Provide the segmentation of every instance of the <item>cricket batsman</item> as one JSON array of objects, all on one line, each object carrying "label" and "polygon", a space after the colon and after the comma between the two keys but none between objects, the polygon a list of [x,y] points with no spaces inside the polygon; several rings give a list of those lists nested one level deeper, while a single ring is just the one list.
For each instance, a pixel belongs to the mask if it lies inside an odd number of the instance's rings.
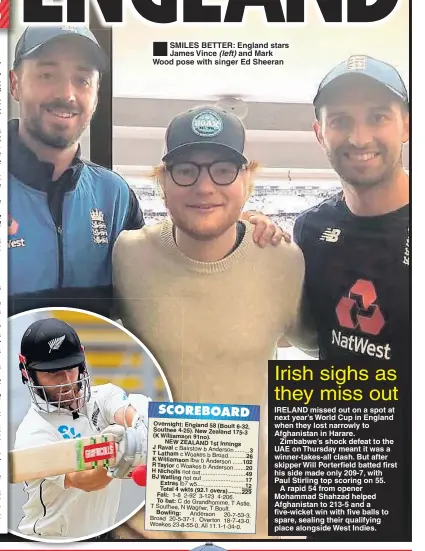
[{"label": "cricket batsman", "polygon": [[75,330],[68,324],[55,318],[48,318],[37,321],[28,327],[22,338],[19,366],[23,382],[30,392],[32,404],[16,432],[15,449],[46,445],[64,439],[85,437],[100,434],[113,434],[116,438],[118,451],[115,466],[107,468],[102,467],[25,482],[24,490],[28,496],[28,501],[23,507],[23,516],[18,527],[19,533],[36,538],[87,538],[107,530],[114,526],[119,505],[122,479],[130,479],[133,468],[141,463],[147,448],[147,419],[149,398],[137,394],[127,395],[122,389],[112,384],[107,384],[91,387],[84,349]]}]

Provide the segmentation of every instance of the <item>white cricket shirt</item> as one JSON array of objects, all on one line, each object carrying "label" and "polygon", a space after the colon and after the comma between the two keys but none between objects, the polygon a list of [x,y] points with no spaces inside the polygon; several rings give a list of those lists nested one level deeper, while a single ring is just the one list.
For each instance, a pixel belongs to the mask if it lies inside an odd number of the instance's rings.
[{"label": "white cricket shirt", "polygon": [[[17,529],[24,535],[45,538],[70,538],[91,537],[99,532],[108,530],[114,525],[119,504],[121,488],[121,480],[114,479],[107,487],[99,491],[87,492],[73,488],[66,489],[64,485],[65,474],[25,483],[24,489],[28,496],[28,501],[23,507],[23,517]],[[33,404],[18,428],[15,439],[15,449],[56,442],[63,439],[90,436],[99,432],[114,422],[115,412],[126,404],[126,394],[120,387],[110,384],[91,387],[91,398],[76,420],[68,410],[57,409],[50,413],[41,412]]]}]

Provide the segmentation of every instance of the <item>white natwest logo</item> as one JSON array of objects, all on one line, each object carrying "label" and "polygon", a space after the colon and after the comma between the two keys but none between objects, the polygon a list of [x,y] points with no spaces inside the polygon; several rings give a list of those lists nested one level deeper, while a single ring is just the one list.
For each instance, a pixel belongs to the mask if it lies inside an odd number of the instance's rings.
[{"label": "white natwest logo", "polygon": [[84,454],[85,460],[92,460],[101,457],[111,457],[115,455],[115,443],[109,443],[102,446],[89,448],[85,450]]}]

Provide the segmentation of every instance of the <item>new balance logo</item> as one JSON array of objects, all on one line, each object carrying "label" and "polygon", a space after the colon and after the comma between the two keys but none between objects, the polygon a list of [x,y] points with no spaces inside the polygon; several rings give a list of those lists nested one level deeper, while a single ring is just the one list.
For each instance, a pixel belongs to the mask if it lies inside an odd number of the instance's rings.
[{"label": "new balance logo", "polygon": [[65,334],[61,337],[53,339],[50,341],[48,341],[48,344],[50,348],[49,353],[51,353],[53,349],[54,350],[58,350],[62,344],[65,338]]},{"label": "new balance logo", "polygon": [[327,242],[333,242],[331,243],[337,242],[341,233],[341,230],[336,228],[327,228],[323,233],[320,238],[320,240],[323,240]]}]

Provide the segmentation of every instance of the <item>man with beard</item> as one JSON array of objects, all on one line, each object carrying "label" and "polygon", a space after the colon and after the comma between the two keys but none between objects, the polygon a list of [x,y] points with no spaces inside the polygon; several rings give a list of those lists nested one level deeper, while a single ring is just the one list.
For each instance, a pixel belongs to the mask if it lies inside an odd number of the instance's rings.
[{"label": "man with beard", "polygon": [[[298,316],[304,277],[304,261],[300,249],[292,242],[262,249],[253,244],[252,228],[240,219],[240,214],[251,192],[257,163],[248,161],[244,154],[246,129],[237,117],[220,109],[202,106],[179,114],[170,122],[166,135],[166,154],[155,171],[170,217],[158,225],[121,233],[113,250],[113,281],[122,320],[125,326],[144,342],[159,362],[169,383],[174,401],[201,403],[260,404],[262,425],[259,461],[257,522],[255,535],[226,534],[226,538],[267,538],[267,364],[274,357],[279,338],[284,335],[291,343],[309,350],[315,347],[314,335],[305,334],[300,328]],[[171,537],[167,532],[144,531],[142,518],[130,521],[147,539]],[[183,532],[175,537],[204,539],[206,534]]]},{"label": "man with beard", "polygon": [[120,499],[121,479],[129,478],[134,467],[140,463],[141,455],[146,454],[148,397],[138,394],[127,395],[122,389],[112,384],[107,384],[91,387],[84,350],[76,332],[69,324],[54,318],[46,318],[35,322],[28,327],[22,338],[19,365],[22,380],[30,392],[32,405],[17,430],[15,441],[15,449],[49,444],[72,438],[90,437],[96,434],[112,434],[117,437],[118,451],[116,466],[107,469],[101,466],[94,469],[64,474],[25,482],[24,490],[28,496],[18,528],[20,533],[35,538],[75,538],[88,537],[111,528],[115,523]]},{"label": "man with beard", "polygon": [[303,251],[306,264],[305,288],[313,322],[319,333],[320,359],[340,360],[343,365],[356,360],[390,360],[393,365],[403,365],[410,357],[409,268],[409,178],[402,166],[402,150],[409,137],[409,102],[406,88],[399,74],[393,66],[367,56],[353,56],[331,70],[321,83],[314,101],[316,120],[313,129],[332,166],[341,178],[342,192],[302,214],[295,223],[294,238]]},{"label": "man with beard", "polygon": [[[102,73],[107,70],[108,62],[95,37],[86,27],[65,25],[60,27],[27,27],[17,44],[13,69],[10,73],[11,96],[19,103],[20,118],[9,122],[9,311],[10,315],[37,307],[66,306],[79,307],[109,316],[111,304],[111,252],[119,231],[142,228],[144,220],[135,194],[118,174],[82,159],[78,140],[90,122],[98,102],[98,90]],[[278,243],[282,236],[282,231],[263,215],[249,218],[256,227],[254,236],[261,247],[269,242]]]},{"label": "man with beard", "polygon": [[143,218],[136,196],[123,179],[111,170],[83,161],[78,140],[90,122],[97,106],[99,84],[102,73],[107,70],[108,61],[94,36],[86,27],[68,25],[59,27],[27,27],[16,45],[14,64],[10,74],[11,95],[19,103],[20,118],[9,122],[9,309],[11,314],[37,307],[56,305],[82,307],[107,315],[110,307],[111,285],[110,257],[113,244],[121,229],[139,229],[143,224]]}]

